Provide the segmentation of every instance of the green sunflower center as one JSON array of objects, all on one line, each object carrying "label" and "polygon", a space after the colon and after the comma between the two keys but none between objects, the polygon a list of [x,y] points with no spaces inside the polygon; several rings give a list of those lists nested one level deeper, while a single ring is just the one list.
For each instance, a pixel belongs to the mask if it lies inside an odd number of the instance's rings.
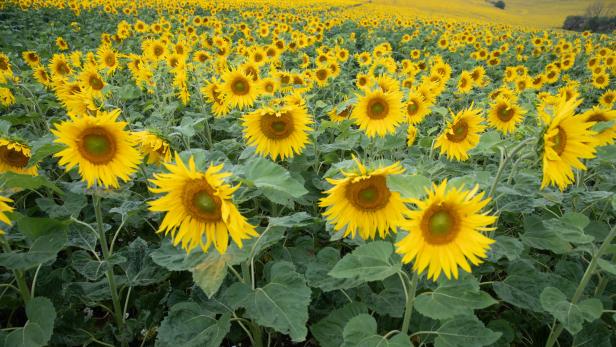
[{"label": "green sunflower center", "polygon": [[500,105],[497,111],[497,115],[499,119],[503,122],[507,122],[511,120],[513,118],[514,114],[514,109],[505,104],[501,105]]},{"label": "green sunflower center", "polygon": [[243,95],[248,94],[250,88],[247,81],[244,78],[240,78],[235,80],[232,84],[232,91],[237,95]]},{"label": "green sunflower center", "polygon": [[374,187],[369,187],[365,189],[364,189],[359,192],[359,197],[361,200],[369,203],[374,201],[378,196],[378,192],[376,188]]},{"label": "green sunflower center", "polygon": [[105,135],[92,134],[84,136],[84,147],[87,152],[93,155],[100,156],[105,154],[109,152],[111,148],[111,144],[109,140]]},{"label": "green sunflower center", "polygon": [[407,111],[409,115],[414,115],[417,111],[418,110],[418,106],[416,102],[414,101],[410,101],[407,106]]},{"label": "green sunflower center", "polygon": [[429,221],[430,232],[435,235],[443,235],[449,233],[453,225],[453,219],[451,215],[446,211],[438,211],[432,215]]},{"label": "green sunflower center", "polygon": [[292,116],[288,111],[279,115],[272,113],[265,114],[261,119],[260,123],[261,127],[261,130],[266,137],[272,140],[281,140],[286,138],[290,136],[294,131],[294,120]]},{"label": "green sunflower center", "polygon": [[194,204],[196,208],[205,213],[211,213],[216,210],[217,206],[213,198],[206,191],[202,191],[195,194],[194,199]]},{"label": "green sunflower center", "polygon": [[89,79],[89,83],[92,88],[97,91],[103,89],[104,85],[102,81],[98,76],[94,75],[92,75]]},{"label": "green sunflower center", "polygon": [[368,117],[372,119],[381,119],[385,118],[388,114],[388,105],[386,101],[379,97],[377,97],[369,102],[368,107]]},{"label": "green sunflower center", "polygon": [[386,178],[380,175],[378,176],[373,176],[367,179],[362,180],[358,182],[352,183],[346,188],[346,197],[351,204],[357,208],[366,211],[372,211],[379,210],[386,207],[390,199],[391,193],[386,184]]},{"label": "green sunflower center", "polygon": [[468,125],[463,121],[458,121],[458,122],[454,124],[450,133],[449,131],[446,135],[448,139],[449,140],[456,143],[461,142],[466,139],[468,132]]},{"label": "green sunflower center", "polygon": [[116,152],[116,143],[111,135],[104,128],[98,127],[95,127],[85,130],[81,137],[78,149],[82,156],[94,164],[106,164],[115,158]]}]

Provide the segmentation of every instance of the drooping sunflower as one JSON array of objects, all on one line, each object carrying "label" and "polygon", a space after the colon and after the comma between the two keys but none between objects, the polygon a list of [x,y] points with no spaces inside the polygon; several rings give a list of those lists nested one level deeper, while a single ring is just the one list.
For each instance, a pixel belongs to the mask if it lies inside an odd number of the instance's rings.
[{"label": "drooping sunflower", "polygon": [[525,114],[525,110],[521,109],[513,100],[501,97],[500,97],[493,103],[488,115],[487,120],[490,125],[505,134],[512,133],[523,119],[523,115]]},{"label": "drooping sunflower", "polygon": [[407,146],[410,147],[413,145],[416,139],[417,135],[417,128],[411,124],[409,124],[407,130]]},{"label": "drooping sunflower", "polygon": [[62,79],[66,78],[70,75],[72,71],[68,63],[66,56],[63,54],[55,54],[52,58],[51,63],[49,66],[51,73],[54,78],[62,78]]},{"label": "drooping sunflower", "polygon": [[308,142],[308,134],[311,130],[312,120],[303,106],[299,105],[287,104],[279,109],[266,107],[243,116],[244,137],[245,137],[249,146],[255,146],[257,153],[263,156],[269,155],[273,160],[289,158],[301,153],[303,149]]},{"label": "drooping sunflower", "polygon": [[44,86],[47,87],[51,87],[52,83],[51,79],[45,68],[43,66],[39,66],[35,69],[34,70],[33,75],[36,80]]},{"label": "drooping sunflower", "polygon": [[147,164],[155,164],[166,163],[171,161],[172,152],[168,142],[150,131],[144,130],[145,131],[134,132],[133,135],[137,138],[137,142],[142,155],[147,156]]},{"label": "drooping sunflower", "polygon": [[233,70],[225,73],[222,78],[221,91],[224,95],[225,100],[229,103],[231,107],[237,107],[242,109],[253,105],[260,93],[260,84],[253,81],[251,77],[246,74],[241,70]]},{"label": "drooping sunflower", "polygon": [[[11,212],[15,209],[13,207],[8,204],[14,203],[11,199],[6,197],[0,196],[0,222],[10,226],[11,225],[11,221],[10,220],[6,214]],[[0,229],[0,235],[4,235],[4,230]]]},{"label": "drooping sunflower", "polygon": [[347,119],[349,119],[352,109],[352,105],[349,105],[345,107],[338,106],[337,108],[333,108],[328,114],[330,120],[334,122],[339,123]]},{"label": "drooping sunflower", "polygon": [[427,197],[422,200],[412,198],[412,202],[418,209],[410,212],[410,218],[405,227],[410,233],[396,244],[396,252],[402,255],[402,262],[408,263],[414,260],[413,269],[421,274],[428,267],[428,278],[436,280],[443,272],[447,278],[453,277],[457,279],[459,275],[458,266],[467,272],[472,272],[469,262],[475,265],[480,264],[487,255],[487,251],[494,240],[485,236],[483,232],[495,229],[489,226],[496,222],[497,217],[481,211],[489,202],[490,198],[484,198],[484,192],[478,194],[478,186],[469,191],[456,188],[447,188],[447,180],[438,185],[434,184]]},{"label": "drooping sunflower", "polygon": [[200,91],[211,104],[211,110],[215,117],[222,117],[228,114],[230,110],[230,106],[228,102],[224,99],[224,96],[221,91],[221,86],[219,80],[213,79],[206,84]]},{"label": "drooping sunflower", "polygon": [[0,138],[0,173],[7,172],[11,172],[21,174],[33,175],[34,176],[38,175],[37,170],[38,170],[37,165],[27,166],[31,157],[31,151],[29,147],[20,143],[9,140],[8,139]]},{"label": "drooping sunflower", "polygon": [[421,123],[430,112],[430,106],[432,106],[430,103],[424,100],[422,95],[416,92],[410,92],[405,107],[406,111],[407,121],[412,125],[416,125]]},{"label": "drooping sunflower", "polygon": [[41,60],[38,54],[34,51],[25,51],[23,52],[22,53],[22,57],[29,66],[33,69],[40,65]]},{"label": "drooping sunflower", "polygon": [[480,123],[484,120],[480,115],[481,109],[473,109],[473,105],[455,115],[452,121],[448,122],[444,130],[437,138],[434,147],[440,149],[440,154],[446,154],[449,159],[453,158],[459,161],[467,160],[469,156],[468,151],[473,148],[479,143],[480,137],[480,133],[485,130],[485,126]]},{"label": "drooping sunflower", "polygon": [[149,203],[151,211],[166,213],[159,227],[158,232],[170,233],[175,246],[180,243],[188,253],[199,245],[205,253],[212,243],[221,254],[226,252],[229,242],[229,236],[241,248],[244,240],[258,235],[253,226],[241,215],[231,199],[233,194],[239,186],[233,187],[222,180],[231,173],[221,172],[223,165],[214,166],[210,165],[206,172],[198,172],[193,156],[189,160],[187,166],[176,153],[176,164],[164,164],[169,173],[154,174],[154,179],[149,180],[157,187],[149,189],[154,193],[165,194],[162,197]]},{"label": "drooping sunflower", "polygon": [[460,76],[457,86],[458,92],[464,94],[468,93],[472,90],[473,86],[473,81],[471,73],[467,71],[463,71]]},{"label": "drooping sunflower", "polygon": [[593,122],[597,124],[609,124],[603,122],[612,122],[611,126],[608,127],[598,132],[594,137],[596,146],[604,146],[612,144],[616,138],[616,110],[611,110],[603,109],[599,107],[595,107],[592,109],[587,111],[580,115],[587,122]]},{"label": "drooping sunflower", "polygon": [[572,99],[568,101],[561,99],[560,103],[556,105],[554,117],[551,120],[548,127],[543,136],[544,141],[543,158],[543,177],[541,185],[542,189],[549,185],[556,185],[561,191],[574,181],[574,173],[572,168],[586,170],[586,166],[579,159],[587,159],[595,157],[595,139],[596,133],[590,129],[595,122],[587,122],[584,117],[574,115],[576,109],[580,104],[582,100]]},{"label": "drooping sunflower", "polygon": [[98,98],[103,98],[103,89],[106,85],[103,79],[98,72],[95,66],[91,65],[87,65],[82,71],[79,76],[79,80],[82,85],[83,89],[91,93],[93,97]]},{"label": "drooping sunflower", "polygon": [[339,179],[326,179],[333,187],[325,192],[326,196],[320,200],[319,205],[327,209],[323,214],[334,227],[336,231],[344,230],[344,237],[350,235],[354,239],[357,233],[364,240],[375,238],[377,233],[382,239],[391,232],[396,233],[398,228],[403,226],[410,211],[405,204],[408,200],[401,197],[399,193],[390,190],[387,185],[387,177],[391,175],[397,175],[404,172],[404,168],[398,163],[388,166],[369,170],[358,160],[354,158],[357,165],[357,170],[353,172],[342,172],[345,178]]},{"label": "drooping sunflower", "polygon": [[95,184],[103,186],[116,188],[119,186],[118,179],[128,182],[131,174],[135,172],[141,160],[141,155],[135,147],[135,140],[125,128],[127,123],[117,121],[120,111],[116,110],[111,112],[98,111],[95,116],[85,115],[61,123],[51,132],[58,138],[54,141],[65,145],[67,147],[53,156],[60,158],[59,165],[66,165],[66,172],[77,166],[82,179],[87,182],[88,188]]},{"label": "drooping sunflower", "polygon": [[367,91],[363,96],[359,96],[358,102],[351,113],[351,117],[359,127],[359,128],[365,132],[368,137],[373,137],[377,136],[383,137],[387,134],[393,133],[398,125],[404,121],[404,116],[402,98],[402,94],[399,90],[391,91],[386,93],[379,89],[372,91]]}]

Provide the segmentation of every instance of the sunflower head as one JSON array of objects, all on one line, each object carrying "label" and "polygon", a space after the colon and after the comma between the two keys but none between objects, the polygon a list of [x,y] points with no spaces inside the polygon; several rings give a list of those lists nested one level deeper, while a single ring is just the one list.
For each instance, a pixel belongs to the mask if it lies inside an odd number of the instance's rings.
[{"label": "sunflower head", "polygon": [[238,107],[242,109],[253,105],[260,93],[260,84],[256,82],[247,74],[242,70],[235,70],[227,72],[223,76],[223,81],[221,86],[221,90],[224,94],[226,99],[232,107]]},{"label": "sunflower head", "polygon": [[[10,226],[11,222],[7,214],[11,212],[15,209],[13,207],[8,204],[14,203],[11,199],[6,197],[0,196],[0,222]],[[0,229],[0,235],[4,235],[4,230]]]},{"label": "sunflower head", "polygon": [[275,160],[279,157],[283,159],[292,157],[296,154],[300,153],[308,142],[308,133],[311,129],[312,120],[305,108],[301,105],[287,104],[279,109],[269,108],[262,108],[244,116],[243,119],[243,124],[248,145],[255,146],[258,154],[265,156],[270,156]]},{"label": "sunflower head", "polygon": [[478,193],[478,186],[469,191],[456,188],[448,188],[446,179],[438,186],[434,184],[431,189],[427,191],[427,197],[421,200],[416,199],[412,201],[418,208],[410,213],[410,219],[405,227],[410,233],[396,244],[396,252],[402,255],[404,264],[414,260],[413,269],[419,273],[428,268],[428,278],[436,280],[442,272],[448,278],[458,278],[458,267],[471,272],[469,261],[475,265],[480,264],[487,255],[488,246],[494,242],[482,233],[495,229],[491,226],[498,218],[481,211],[489,202],[490,198],[483,199],[484,193]]},{"label": "sunflower head", "polygon": [[89,187],[96,184],[106,187],[112,187],[116,188],[119,186],[118,179],[128,181],[131,174],[135,172],[141,160],[141,156],[135,146],[135,140],[125,129],[126,123],[117,121],[120,111],[116,110],[111,112],[98,111],[96,116],[85,115],[61,123],[51,132],[58,138],[54,141],[67,147],[53,156],[60,158],[59,165],[65,165],[67,171],[78,165],[80,174]]},{"label": "sunflower head", "polygon": [[351,116],[363,131],[370,137],[379,136],[383,137],[387,134],[393,133],[397,127],[404,119],[402,99],[402,93],[398,90],[388,92],[384,92],[380,89],[368,92],[364,95],[359,97],[358,103],[354,108]]},{"label": "sunflower head", "polygon": [[147,156],[147,164],[160,164],[172,161],[171,160],[172,152],[168,142],[156,134],[145,129],[144,131],[134,132],[133,135],[137,140],[142,155]]},{"label": "sunflower head", "polygon": [[518,124],[523,120],[524,111],[516,104],[512,100],[500,97],[493,104],[489,112],[487,120],[489,124],[500,131],[505,134],[513,132]]},{"label": "sunflower head", "polygon": [[221,172],[223,165],[210,165],[205,172],[198,171],[193,156],[188,161],[187,166],[176,153],[175,159],[176,163],[164,164],[169,173],[154,174],[154,179],[150,180],[155,186],[149,189],[155,193],[164,195],[158,199],[150,202],[150,210],[157,212],[166,212],[158,232],[170,233],[175,245],[181,243],[183,248],[188,252],[199,246],[205,253],[212,243],[221,254],[226,252],[230,237],[241,248],[244,240],[258,235],[255,230],[239,212],[231,200],[232,194],[239,186],[233,187],[223,181],[230,173]]},{"label": "sunflower head", "polygon": [[0,138],[0,173],[5,172],[10,172],[37,176],[37,165],[28,166],[31,156],[31,151],[29,147],[20,143],[8,139]]},{"label": "sunflower head", "polygon": [[326,179],[334,186],[325,192],[326,196],[320,200],[320,206],[328,209],[323,214],[334,227],[336,231],[344,230],[344,236],[350,235],[353,239],[358,232],[362,239],[374,239],[377,232],[382,239],[390,232],[397,233],[397,228],[404,224],[405,218],[410,211],[405,204],[406,200],[402,198],[398,192],[391,191],[387,184],[387,176],[392,175],[397,175],[404,172],[404,168],[398,163],[389,166],[372,169],[368,169],[358,160],[354,158],[357,165],[357,170],[353,172],[343,172],[344,178],[340,179]]},{"label": "sunflower head", "polygon": [[464,160],[469,159],[468,151],[473,148],[479,143],[480,133],[485,130],[485,126],[481,124],[484,119],[480,116],[481,110],[470,107],[460,112],[454,116],[453,120],[448,123],[443,131],[436,140],[435,144],[435,148],[440,148],[441,154],[446,154],[449,159]]}]

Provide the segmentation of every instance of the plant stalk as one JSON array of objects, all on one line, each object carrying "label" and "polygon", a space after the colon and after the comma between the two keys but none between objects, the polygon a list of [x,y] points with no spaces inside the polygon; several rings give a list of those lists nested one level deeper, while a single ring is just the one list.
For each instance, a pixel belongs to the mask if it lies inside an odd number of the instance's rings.
[{"label": "plant stalk", "polygon": [[[106,236],[103,225],[103,220],[101,206],[101,198],[97,191],[93,196],[93,204],[94,206],[98,233],[104,260],[108,262],[109,267],[106,272],[106,276],[110,287],[112,301],[115,320],[121,336],[124,330],[124,320],[119,298],[117,288],[113,271],[113,267],[109,261],[111,256],[108,245]],[[122,345],[126,345],[126,342],[122,340]]]},{"label": "plant stalk", "polygon": [[[616,226],[614,226],[599,248],[597,252],[593,257],[586,270],[572,298],[571,303],[576,304],[582,296],[590,280],[598,265],[598,261],[605,252],[606,252],[612,241],[616,236]],[[545,346],[548,347],[553,347],[564,328],[562,324],[555,322],[552,328]]]},{"label": "plant stalk", "polygon": [[[20,270],[13,270],[13,273],[16,280],[21,297],[25,304],[29,302],[32,297],[28,286],[25,277],[24,271]],[[12,251],[8,242],[9,241],[5,239],[2,243],[3,248],[5,253],[9,253]]]},{"label": "plant stalk", "polygon": [[490,190],[488,195],[490,198],[494,198],[494,193],[496,192],[496,188],[500,179],[504,172],[504,170],[509,161],[533,138],[529,138],[522,142],[512,149],[510,153],[504,152],[500,162],[499,167]]},{"label": "plant stalk", "polygon": [[405,310],[403,320],[401,331],[403,334],[407,334],[410,324],[416,292],[419,276],[417,272],[413,270],[413,276],[410,282],[410,287],[409,292],[406,298]]}]

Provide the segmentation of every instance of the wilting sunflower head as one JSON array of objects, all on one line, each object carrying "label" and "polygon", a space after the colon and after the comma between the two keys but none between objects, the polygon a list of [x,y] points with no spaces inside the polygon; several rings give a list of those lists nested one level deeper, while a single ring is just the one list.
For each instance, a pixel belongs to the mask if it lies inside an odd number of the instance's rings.
[{"label": "wilting sunflower head", "polygon": [[469,158],[468,151],[475,147],[479,143],[480,137],[480,133],[485,130],[485,126],[481,124],[483,119],[480,115],[481,109],[473,109],[473,105],[455,115],[452,121],[448,122],[443,132],[437,137],[434,147],[440,149],[440,154],[446,154],[449,159],[455,159],[459,161],[467,160]]},{"label": "wilting sunflower head", "polygon": [[7,172],[11,172],[21,174],[33,175],[34,176],[38,175],[37,170],[37,165],[28,166],[28,164],[31,157],[31,151],[29,147],[20,143],[6,139],[0,137],[0,173]]},{"label": "wilting sunflower head", "polygon": [[330,120],[334,122],[339,123],[347,119],[349,119],[353,106],[351,105],[347,105],[346,107],[342,107],[345,105],[341,105],[336,108],[333,108],[328,114]]},{"label": "wilting sunflower head", "polygon": [[497,217],[481,211],[489,202],[490,198],[484,199],[484,192],[478,194],[478,186],[469,191],[456,188],[448,188],[446,179],[439,185],[433,184],[432,189],[427,191],[428,196],[421,200],[415,199],[411,201],[417,206],[416,210],[410,212],[410,218],[405,227],[410,233],[396,244],[396,252],[402,255],[402,262],[408,263],[414,260],[413,269],[419,273],[428,268],[428,277],[436,281],[442,272],[448,278],[453,277],[457,279],[459,275],[458,266],[467,272],[472,272],[469,262],[475,265],[482,263],[493,240],[485,236],[482,232],[494,230],[490,225],[496,223]]},{"label": "wilting sunflower head", "polygon": [[416,139],[417,135],[417,128],[411,124],[409,124],[407,130],[407,146],[410,147],[413,145]]},{"label": "wilting sunflower head", "polygon": [[[580,115],[587,122],[591,122],[602,127],[594,137],[596,146],[604,146],[613,144],[616,137],[616,110],[604,109],[599,107],[595,107],[592,109],[587,111]],[[608,125],[610,121],[612,125]]]},{"label": "wilting sunflower head", "polygon": [[377,136],[383,137],[387,134],[394,133],[398,125],[403,121],[405,116],[403,111],[402,94],[399,90],[384,92],[379,89],[372,91],[368,91],[362,96],[358,96],[358,102],[351,113],[351,117],[359,127],[359,128],[365,132],[368,137],[373,137]]},{"label": "wilting sunflower head", "polygon": [[358,160],[354,158],[357,165],[357,170],[353,172],[342,172],[345,178],[339,179],[326,179],[333,187],[325,192],[326,196],[320,200],[319,206],[326,208],[323,214],[332,225],[337,232],[343,230],[345,237],[349,235],[354,239],[357,233],[363,239],[374,239],[378,231],[380,238],[384,238],[391,232],[396,233],[398,228],[404,225],[406,217],[410,211],[405,204],[407,200],[402,198],[398,192],[391,191],[387,184],[387,176],[392,175],[397,175],[404,172],[404,168],[398,163],[388,166],[369,170]]},{"label": "wilting sunflower head", "polygon": [[72,71],[68,63],[66,56],[63,54],[54,54],[49,68],[53,77],[62,79],[66,78],[70,76]]},{"label": "wilting sunflower head", "polygon": [[59,165],[66,165],[66,172],[77,166],[82,179],[87,183],[88,188],[95,184],[105,187],[119,187],[118,179],[128,182],[131,174],[135,172],[141,160],[141,155],[135,147],[135,140],[125,128],[127,123],[117,121],[120,111],[116,110],[111,112],[105,112],[99,111],[95,116],[85,115],[58,124],[51,132],[58,138],[54,141],[67,147],[53,156],[60,158]]},{"label": "wilting sunflower head", "polygon": [[581,100],[572,99],[568,101],[562,98],[555,108],[555,116],[551,120],[548,127],[543,136],[544,143],[543,150],[543,179],[541,185],[542,189],[549,185],[556,185],[561,191],[574,181],[574,173],[572,168],[586,170],[585,166],[580,159],[589,159],[595,157],[596,133],[590,129],[596,122],[588,121],[584,117],[575,115],[575,110],[580,105]]},{"label": "wilting sunflower head", "polygon": [[302,105],[287,104],[279,109],[269,108],[263,108],[243,116],[244,135],[248,145],[256,147],[256,152],[263,156],[269,156],[275,160],[279,157],[283,159],[292,157],[296,154],[300,154],[305,146],[309,142],[308,134],[311,130],[312,121],[311,117]]},{"label": "wilting sunflower head", "polygon": [[[11,221],[10,220],[6,214],[11,212],[15,209],[13,207],[8,204],[14,203],[11,199],[6,197],[0,196],[0,222],[10,226],[11,225]],[[0,235],[4,235],[4,230],[0,229]]]},{"label": "wilting sunflower head", "polygon": [[228,114],[230,110],[230,104],[226,101],[225,96],[221,91],[221,85],[219,81],[215,79],[213,79],[206,84],[201,90],[201,92],[205,97],[207,101],[211,104],[211,110],[213,114],[217,117],[222,117]]},{"label": "wilting sunflower head", "polygon": [[159,164],[166,163],[171,161],[172,152],[168,142],[150,131],[144,130],[145,131],[134,132],[133,135],[137,140],[142,155],[147,156],[147,164]]},{"label": "wilting sunflower head", "polygon": [[241,109],[252,106],[260,94],[261,91],[260,84],[256,82],[248,75],[243,71],[238,69],[238,70],[229,71],[223,75],[223,81],[221,85],[221,91],[225,96],[225,100],[227,100],[232,107],[237,107]]},{"label": "wilting sunflower head", "polygon": [[205,253],[212,243],[221,254],[226,252],[230,237],[241,248],[244,240],[258,235],[255,230],[239,212],[232,201],[232,195],[239,186],[232,187],[224,182],[224,178],[229,177],[230,173],[221,172],[223,165],[214,166],[210,165],[205,172],[198,171],[193,156],[189,160],[187,166],[176,153],[176,163],[164,164],[169,173],[157,173],[151,181],[155,187],[149,188],[153,193],[164,194],[160,198],[149,203],[151,211],[166,213],[160,225],[158,232],[170,233],[175,246],[180,243],[188,253],[199,245]]},{"label": "wilting sunflower head", "polygon": [[500,96],[493,104],[488,114],[487,122],[493,127],[505,134],[512,133],[523,119],[524,111],[512,100]]}]

